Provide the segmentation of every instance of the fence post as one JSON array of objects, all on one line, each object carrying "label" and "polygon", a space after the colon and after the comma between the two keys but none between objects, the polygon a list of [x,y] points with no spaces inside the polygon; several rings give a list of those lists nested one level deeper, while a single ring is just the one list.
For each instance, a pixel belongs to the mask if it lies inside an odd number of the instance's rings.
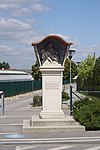
[{"label": "fence post", "polygon": [[1,99],[1,116],[4,116],[4,92],[2,91],[0,91]]},{"label": "fence post", "polygon": [[72,108],[72,86],[70,84],[70,116],[71,116],[73,111]]}]

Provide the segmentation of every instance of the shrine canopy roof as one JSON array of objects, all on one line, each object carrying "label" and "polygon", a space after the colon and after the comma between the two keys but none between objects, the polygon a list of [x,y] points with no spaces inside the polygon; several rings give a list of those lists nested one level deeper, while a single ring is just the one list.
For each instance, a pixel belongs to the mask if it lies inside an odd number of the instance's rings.
[{"label": "shrine canopy roof", "polygon": [[37,45],[48,39],[52,38],[57,40],[63,44],[65,46],[69,46],[73,44],[72,42],[67,42],[65,38],[65,36],[58,34],[51,34],[41,40],[37,42],[33,42],[32,45],[33,46]]}]

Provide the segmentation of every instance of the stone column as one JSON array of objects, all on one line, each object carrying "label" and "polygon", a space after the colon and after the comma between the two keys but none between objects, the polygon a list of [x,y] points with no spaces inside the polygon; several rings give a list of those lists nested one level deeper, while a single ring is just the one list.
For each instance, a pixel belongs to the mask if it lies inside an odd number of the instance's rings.
[{"label": "stone column", "polygon": [[39,116],[41,117],[39,118],[51,119],[64,118],[64,113],[61,108],[62,98],[62,75],[64,68],[64,67],[60,65],[55,65],[57,66],[41,66],[40,69],[42,73],[42,88],[43,92],[42,103],[42,111],[41,111]]}]

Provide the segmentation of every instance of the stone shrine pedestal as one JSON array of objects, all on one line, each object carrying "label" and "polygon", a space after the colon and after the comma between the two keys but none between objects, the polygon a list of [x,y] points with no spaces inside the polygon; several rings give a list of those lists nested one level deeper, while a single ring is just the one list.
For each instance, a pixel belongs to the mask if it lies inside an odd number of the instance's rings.
[{"label": "stone shrine pedestal", "polygon": [[60,65],[55,65],[57,66],[42,66],[41,65],[40,70],[42,73],[42,84],[43,96],[42,103],[43,101],[42,106],[42,111],[41,111],[39,116],[41,117],[39,118],[46,119],[58,119],[58,118],[60,119],[65,117],[64,113],[61,108],[62,98],[62,75],[64,68],[64,67]]},{"label": "stone shrine pedestal", "polygon": [[84,131],[85,129],[85,127],[76,122],[75,121],[72,116],[66,115],[64,113],[62,109],[62,85],[64,66],[64,62],[68,52],[70,45],[72,45],[72,43],[71,42],[67,42],[61,37],[60,37],[56,35],[49,35],[41,41],[36,43],[32,43],[32,46],[34,46],[35,53],[37,58],[37,60],[40,66],[40,70],[42,73],[42,108],[41,112],[37,115],[32,115],[29,120],[24,120],[23,123],[23,133],[27,133],[54,132],[59,132],[78,131]]}]

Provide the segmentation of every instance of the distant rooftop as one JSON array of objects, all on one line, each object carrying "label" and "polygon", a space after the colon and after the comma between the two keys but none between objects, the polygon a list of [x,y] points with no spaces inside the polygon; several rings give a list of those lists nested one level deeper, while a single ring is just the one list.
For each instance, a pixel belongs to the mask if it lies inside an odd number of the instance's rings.
[{"label": "distant rooftop", "polygon": [[31,80],[32,78],[33,77],[29,74],[23,71],[9,70],[0,70],[0,80]]}]

